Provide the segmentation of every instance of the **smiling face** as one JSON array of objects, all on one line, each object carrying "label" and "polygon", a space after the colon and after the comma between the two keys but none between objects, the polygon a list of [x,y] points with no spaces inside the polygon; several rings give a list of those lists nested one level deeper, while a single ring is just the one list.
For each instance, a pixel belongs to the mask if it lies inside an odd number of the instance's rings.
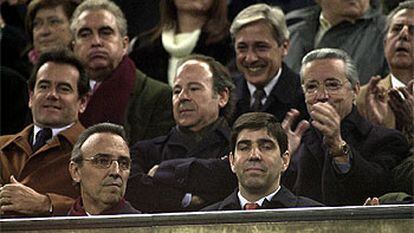
[{"label": "smiling face", "polygon": [[274,192],[279,186],[281,173],[287,169],[290,157],[288,153],[281,154],[277,140],[271,136],[265,128],[257,130],[243,129],[238,135],[235,146],[234,153],[230,155],[230,162],[232,171],[236,174],[239,182],[239,187],[241,194],[245,197],[254,194],[260,194],[264,196]]},{"label": "smiling face", "polygon": [[288,42],[286,41],[281,45],[278,44],[273,35],[271,27],[264,21],[258,21],[247,25],[240,29],[235,35],[236,64],[239,71],[243,73],[246,80],[256,86],[264,86],[275,77],[282,64],[283,57],[287,54]]},{"label": "smiling face", "polygon": [[390,27],[387,33],[384,41],[385,55],[390,67],[391,71],[398,69],[404,69],[413,70],[414,64],[414,9],[403,9],[395,14],[390,24]]},{"label": "smiling face", "polygon": [[194,132],[198,131],[209,125],[218,119],[219,113],[219,109],[224,107],[228,101],[228,92],[219,93],[215,93],[213,87],[213,76],[207,63],[202,62],[195,60],[189,60],[179,67],[177,71],[177,75],[174,82],[173,89],[173,98],[172,96],[174,118],[177,125],[188,129]]},{"label": "smiling face", "polygon": [[[90,161],[83,160],[81,165],[71,162],[70,168],[72,177],[76,182],[80,183],[81,193],[85,210],[92,214],[98,214],[107,209],[115,205],[121,200],[125,193],[128,178],[130,171],[129,169],[125,170],[121,169],[118,163],[112,162],[109,168],[99,168]],[[121,157],[130,158],[129,149],[127,143],[118,135],[107,133],[95,133],[88,138],[81,147],[82,157],[85,159],[89,159],[94,156],[103,155],[110,155],[115,160]]]},{"label": "smiling face", "polygon": [[72,39],[72,35],[70,31],[69,24],[69,20],[65,14],[62,6],[58,6],[53,8],[49,8],[39,9],[35,16],[33,20],[33,45],[36,50],[40,52],[61,46],[65,47],[69,45]]},{"label": "smiling face", "polygon": [[100,81],[110,75],[110,74],[119,64],[125,54],[126,54],[128,45],[128,37],[122,37],[117,26],[115,16],[107,10],[86,10],[79,15],[76,28],[74,46],[73,48],[75,53],[84,65],[91,79]]},{"label": "smiling face", "polygon": [[37,74],[34,90],[30,92],[29,106],[32,111],[33,119],[34,123],[40,127],[58,128],[66,126],[78,120],[78,113],[83,112],[86,106],[86,97],[79,98],[77,84],[79,77],[79,72],[75,67],[67,64],[62,64],[51,62],[47,62],[40,67]]}]

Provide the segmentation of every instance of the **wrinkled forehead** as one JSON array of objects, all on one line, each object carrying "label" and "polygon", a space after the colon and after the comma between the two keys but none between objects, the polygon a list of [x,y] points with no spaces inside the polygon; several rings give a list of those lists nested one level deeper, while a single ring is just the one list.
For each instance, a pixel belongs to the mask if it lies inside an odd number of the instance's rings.
[{"label": "wrinkled forehead", "polygon": [[95,133],[89,136],[85,141],[81,147],[81,151],[86,154],[95,154],[99,153],[117,155],[124,155],[130,157],[129,152],[129,148],[127,144],[123,138],[119,135],[107,132],[98,132],[100,133]]},{"label": "wrinkled forehead", "polygon": [[395,24],[399,24],[414,25],[414,9],[403,9],[399,11],[392,17],[391,21],[391,25]]}]

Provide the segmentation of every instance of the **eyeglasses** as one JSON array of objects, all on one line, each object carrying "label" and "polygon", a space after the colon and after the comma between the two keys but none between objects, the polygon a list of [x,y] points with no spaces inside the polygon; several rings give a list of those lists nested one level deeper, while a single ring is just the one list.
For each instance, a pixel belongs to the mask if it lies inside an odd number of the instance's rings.
[{"label": "eyeglasses", "polygon": [[86,161],[91,162],[93,166],[94,166],[101,169],[105,169],[110,168],[110,167],[113,163],[115,160],[117,162],[120,169],[123,170],[129,170],[131,166],[131,159],[127,157],[123,156],[120,157],[116,159],[112,159],[111,157],[113,157],[111,155],[103,154],[98,154],[88,159],[85,158],[82,160]]},{"label": "eyeglasses", "polygon": [[[328,79],[324,81],[323,85],[325,89],[328,93],[334,93],[340,90],[344,84],[339,80],[337,79]],[[315,94],[319,89],[321,85],[320,84],[318,81],[313,80],[306,83],[303,86],[305,93],[310,94]]]}]

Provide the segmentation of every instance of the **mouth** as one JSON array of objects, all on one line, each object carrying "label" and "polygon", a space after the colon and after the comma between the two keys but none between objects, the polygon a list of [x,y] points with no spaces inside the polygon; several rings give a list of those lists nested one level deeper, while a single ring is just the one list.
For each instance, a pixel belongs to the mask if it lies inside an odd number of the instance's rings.
[{"label": "mouth", "polygon": [[61,107],[53,105],[44,105],[43,108],[49,110],[49,109],[52,110],[61,110]]},{"label": "mouth", "polygon": [[89,53],[88,57],[90,58],[88,59],[106,59],[108,56],[106,52],[102,51],[94,51],[90,53]]}]

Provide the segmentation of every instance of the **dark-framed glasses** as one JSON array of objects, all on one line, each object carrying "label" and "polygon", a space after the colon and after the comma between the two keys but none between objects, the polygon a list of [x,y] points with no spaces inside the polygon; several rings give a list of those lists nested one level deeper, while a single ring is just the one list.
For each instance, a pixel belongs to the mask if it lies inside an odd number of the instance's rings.
[{"label": "dark-framed glasses", "polygon": [[110,168],[115,160],[118,164],[119,168],[122,170],[129,170],[131,166],[131,160],[130,158],[125,156],[121,156],[115,159],[114,159],[112,155],[104,154],[98,154],[89,158],[85,158],[82,160],[86,161],[91,162],[92,165],[96,167],[101,169],[105,169]]},{"label": "dark-framed glasses", "polygon": [[[340,80],[336,79],[326,79],[323,83],[324,89],[329,93],[334,93],[340,90],[344,84]],[[310,94],[314,94],[320,89],[321,85],[318,81],[314,80],[310,81],[306,82],[308,83],[303,84],[303,86],[305,93]]]}]

